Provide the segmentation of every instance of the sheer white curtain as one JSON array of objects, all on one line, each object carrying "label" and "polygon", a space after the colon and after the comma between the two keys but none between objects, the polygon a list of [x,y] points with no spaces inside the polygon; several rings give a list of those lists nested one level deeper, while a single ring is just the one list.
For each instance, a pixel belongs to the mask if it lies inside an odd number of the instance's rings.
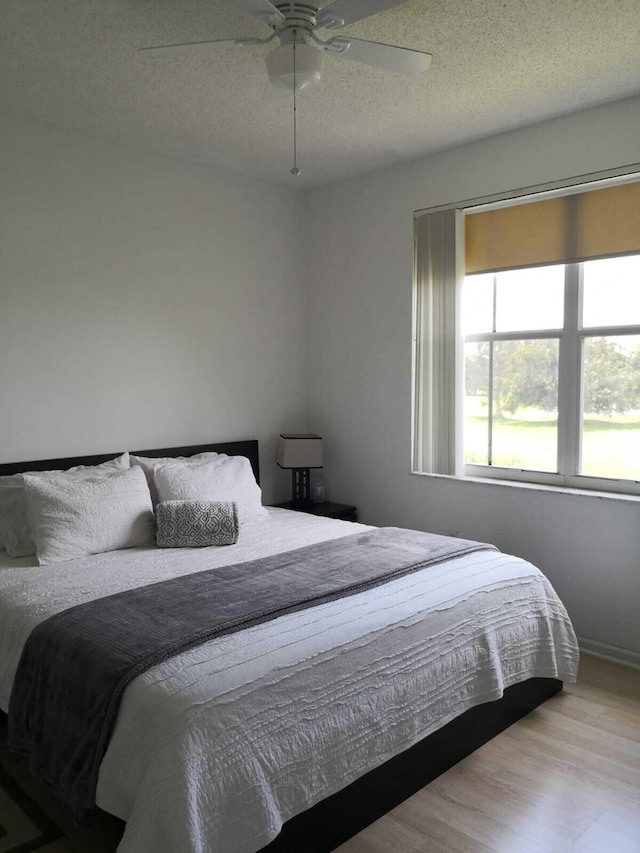
[{"label": "sheer white curtain", "polygon": [[424,473],[435,473],[461,476],[464,471],[462,444],[463,371],[464,357],[461,316],[461,292],[464,273],[464,213],[460,210],[452,209],[418,216],[415,221],[414,337],[413,410],[413,448],[412,471]]}]

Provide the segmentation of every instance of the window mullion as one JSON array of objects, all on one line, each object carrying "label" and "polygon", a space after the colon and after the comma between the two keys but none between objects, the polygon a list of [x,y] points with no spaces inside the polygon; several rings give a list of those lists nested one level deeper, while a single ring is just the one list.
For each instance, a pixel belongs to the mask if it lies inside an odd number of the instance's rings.
[{"label": "window mullion", "polygon": [[487,460],[490,467],[493,463],[493,421],[494,417],[493,408],[493,392],[494,370],[494,343],[490,341],[489,348],[489,362],[488,393],[487,405],[488,413],[488,433],[487,438],[488,442],[487,453]]},{"label": "window mullion", "polygon": [[495,332],[470,334],[465,337],[465,342],[491,342],[532,340],[537,340],[560,339],[563,329],[551,329],[529,330],[524,329],[511,332]]},{"label": "window mullion", "polygon": [[[493,392],[494,374],[494,342],[492,338],[489,344],[489,368],[488,391],[488,437],[487,458],[489,467],[493,465],[493,438],[494,416],[494,396]],[[492,334],[495,334],[497,327],[497,275],[494,273],[492,283]]]},{"label": "window mullion", "polygon": [[560,341],[559,354],[558,421],[558,472],[566,476],[578,475],[580,468],[580,425],[581,403],[581,341],[580,337],[581,305],[581,264],[567,264],[565,270],[564,325]]}]

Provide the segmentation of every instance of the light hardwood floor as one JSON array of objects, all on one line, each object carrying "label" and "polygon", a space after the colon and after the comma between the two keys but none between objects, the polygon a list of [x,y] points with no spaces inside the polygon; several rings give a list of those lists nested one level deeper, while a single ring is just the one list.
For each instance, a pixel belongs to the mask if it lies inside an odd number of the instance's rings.
[{"label": "light hardwood floor", "polygon": [[569,685],[560,693],[339,848],[339,853],[565,853],[640,853],[640,672],[583,654],[577,684]]}]

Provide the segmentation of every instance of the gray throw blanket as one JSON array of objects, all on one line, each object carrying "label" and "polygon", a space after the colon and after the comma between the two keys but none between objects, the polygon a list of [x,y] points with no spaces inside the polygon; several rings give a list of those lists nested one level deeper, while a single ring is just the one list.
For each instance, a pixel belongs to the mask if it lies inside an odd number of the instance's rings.
[{"label": "gray throw blanket", "polygon": [[59,796],[70,804],[79,820],[86,819],[94,805],[99,766],[109,743],[124,690],[135,677],[163,661],[208,640],[299,610],[360,592],[436,563],[493,546],[408,530],[385,527],[267,557],[167,580],[75,606],[45,620],[32,631],[24,647],[10,699],[8,726],[10,749],[28,756],[31,772],[54,787]]}]

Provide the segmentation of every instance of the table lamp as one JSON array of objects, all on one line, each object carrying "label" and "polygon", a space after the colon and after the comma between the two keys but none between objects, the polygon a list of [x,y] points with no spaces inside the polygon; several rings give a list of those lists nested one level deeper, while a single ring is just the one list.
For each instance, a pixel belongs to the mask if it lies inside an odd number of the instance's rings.
[{"label": "table lamp", "polygon": [[315,434],[280,434],[277,458],[277,463],[280,468],[292,470],[292,507],[304,506],[310,504],[310,468],[323,468],[322,438]]}]

